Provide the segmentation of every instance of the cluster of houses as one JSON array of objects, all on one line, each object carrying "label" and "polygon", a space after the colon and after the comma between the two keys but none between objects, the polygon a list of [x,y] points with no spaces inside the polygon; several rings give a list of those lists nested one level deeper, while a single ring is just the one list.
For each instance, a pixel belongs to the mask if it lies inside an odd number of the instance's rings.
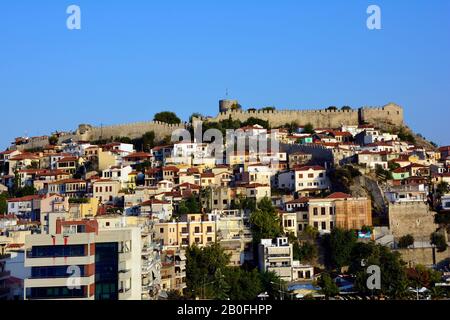
[{"label": "cluster of houses", "polygon": [[[218,243],[231,255],[230,264],[238,267],[258,256],[257,265],[263,270],[275,271],[283,279],[290,282],[312,280],[315,275],[315,266],[294,260],[292,244],[286,238],[262,239],[257,255],[253,251],[251,227],[249,223],[250,210],[241,204],[251,199],[256,203],[268,197],[277,209],[284,232],[298,237],[310,226],[321,234],[328,233],[334,228],[359,231],[371,227],[370,239],[396,247],[397,240],[406,234],[413,234],[420,241],[436,229],[429,206],[430,195],[442,181],[450,183],[450,147],[443,147],[438,150],[427,149],[399,139],[397,135],[384,132],[370,125],[346,126],[337,129],[317,128],[308,133],[302,126],[291,132],[283,128],[269,132],[258,124],[241,128],[250,137],[272,132],[280,147],[277,151],[232,153],[220,161],[207,155],[208,144],[203,142],[177,142],[153,147],[148,152],[136,151],[134,144],[115,142],[102,145],[70,140],[32,152],[14,146],[0,153],[0,192],[9,193],[6,212],[0,218],[0,246],[1,250],[0,291],[12,282],[19,289],[0,292],[21,299],[73,298],[82,299],[161,299],[174,290],[182,293],[186,287],[186,247],[193,245],[202,246]],[[329,174],[333,168],[350,163],[363,174],[382,171],[391,173],[383,185],[375,183],[381,199],[364,196],[355,196],[333,190]],[[74,289],[66,289],[64,279],[70,277],[66,270],[68,265],[75,265],[81,270],[79,286]],[[383,203],[388,223],[384,226],[373,225],[373,201]],[[436,205],[443,210],[450,210],[450,195],[443,194]],[[14,197],[15,192],[31,191],[26,196]],[[196,211],[192,213],[192,203],[197,203]],[[360,232],[362,239],[368,235]]]}]

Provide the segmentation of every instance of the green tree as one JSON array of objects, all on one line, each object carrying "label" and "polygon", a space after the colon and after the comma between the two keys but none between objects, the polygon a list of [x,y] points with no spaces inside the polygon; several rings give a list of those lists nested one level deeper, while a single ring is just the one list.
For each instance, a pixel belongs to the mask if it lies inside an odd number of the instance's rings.
[{"label": "green tree", "polygon": [[329,267],[339,269],[345,266],[350,265],[351,261],[351,254],[354,247],[357,241],[357,237],[355,233],[356,232],[344,230],[339,228],[334,228],[330,234],[324,236],[323,240],[324,242],[324,246],[327,252],[328,263]]},{"label": "green tree", "polygon": [[259,125],[263,127],[263,128],[270,129],[270,126],[268,121],[260,119],[260,118],[251,117],[249,118],[241,125],[246,126]]},{"label": "green tree", "polygon": [[401,127],[398,133],[397,134],[400,140],[412,143],[413,144],[417,143],[416,142],[416,138],[412,135],[412,133],[406,131],[404,127]]},{"label": "green tree", "polygon": [[272,299],[277,298],[280,296],[280,286],[281,288],[282,293],[283,292],[287,291],[287,287],[286,282],[279,277],[275,272],[271,271],[266,271],[259,274],[261,282],[262,287],[262,291],[267,292],[267,293]]},{"label": "green tree", "polygon": [[179,205],[178,212],[180,214],[200,213],[201,211],[201,206],[198,200],[194,195],[191,196],[185,200],[181,201]]},{"label": "green tree", "polygon": [[436,188],[436,193],[438,197],[439,198],[448,193],[449,189],[449,185],[448,183],[443,181],[444,182],[439,183]]},{"label": "green tree", "polygon": [[269,107],[264,107],[259,110],[263,111],[274,111],[277,109],[273,106],[267,106]]},{"label": "green tree", "polygon": [[353,109],[349,106],[344,106],[340,109],[343,111],[349,111]]},{"label": "green tree", "polygon": [[124,143],[129,144],[133,144],[133,142],[131,138],[127,137],[116,137],[115,139],[114,137],[114,142]]},{"label": "green tree", "polygon": [[280,222],[275,209],[272,204],[271,200],[267,196],[258,203],[257,208],[251,215],[250,218],[251,227],[253,236],[253,240],[256,245],[259,244],[261,239],[272,239],[282,235],[282,230]]},{"label": "green tree", "polygon": [[412,235],[408,234],[404,236],[403,236],[399,239],[399,243],[398,244],[399,248],[407,248],[412,245],[414,244],[414,237]]},{"label": "green tree", "polygon": [[225,280],[227,288],[226,297],[232,300],[255,300],[259,294],[263,291],[263,287],[260,275],[256,269],[249,271],[240,268],[232,267],[228,267],[225,272]]},{"label": "green tree", "polygon": [[448,246],[445,237],[442,233],[435,232],[431,234],[430,239],[430,243],[435,246],[436,246],[438,252],[444,252],[447,248]]},{"label": "green tree", "polygon": [[337,285],[328,273],[323,273],[318,280],[317,283],[321,288],[321,292],[328,298],[333,297],[339,294],[339,289]]},{"label": "green tree", "polygon": [[230,261],[230,257],[219,244],[213,244],[213,245],[201,248],[195,245],[189,247],[186,251],[187,264],[186,265],[186,281],[187,287],[186,294],[195,297],[215,298],[218,294],[216,286],[218,271],[224,273]]},{"label": "green tree", "polygon": [[318,257],[318,249],[316,245],[315,244],[308,241],[299,246],[298,256],[298,260],[305,262],[311,263],[312,262]]},{"label": "green tree", "polygon": [[407,278],[405,264],[401,259],[399,253],[391,251],[388,247],[371,242],[367,243],[358,242],[353,248],[351,255],[351,263],[349,269],[349,273],[356,275],[355,287],[359,292],[368,294],[372,293],[367,287],[367,282],[369,275],[367,272],[367,266],[375,265],[380,267],[381,279],[381,289],[375,293],[381,293],[400,299],[407,297],[409,293],[408,290],[409,283]]},{"label": "green tree", "polygon": [[434,287],[436,283],[440,282],[442,277],[442,273],[426,267],[422,265],[416,265],[414,269],[409,269],[408,273],[408,277],[410,281],[413,288],[421,288],[423,287],[430,288]]},{"label": "green tree", "polygon": [[314,126],[310,123],[308,123],[304,126],[303,131],[304,133],[311,134],[315,133]]},{"label": "green tree", "polygon": [[336,111],[339,109],[335,106],[331,106],[327,108],[326,109],[326,110],[331,111]]},{"label": "green tree", "polygon": [[0,196],[0,214],[6,214],[7,212],[7,204],[8,194],[6,193],[1,193]]},{"label": "green tree", "polygon": [[332,186],[332,190],[339,192],[350,193],[350,188],[353,184],[356,177],[361,176],[361,174],[359,170],[350,165],[339,167],[332,170],[329,174],[330,181]]},{"label": "green tree", "polygon": [[150,132],[146,132],[142,137],[142,150],[146,152],[149,152],[155,145],[155,135],[154,131],[148,131]]},{"label": "green tree", "polygon": [[170,124],[177,124],[181,123],[181,121],[175,113],[167,111],[163,111],[165,112],[162,112],[155,114],[154,119],[154,121],[158,121]]},{"label": "green tree", "polygon": [[53,146],[57,145],[58,143],[58,137],[55,135],[53,135],[49,137],[48,140],[49,144]]}]

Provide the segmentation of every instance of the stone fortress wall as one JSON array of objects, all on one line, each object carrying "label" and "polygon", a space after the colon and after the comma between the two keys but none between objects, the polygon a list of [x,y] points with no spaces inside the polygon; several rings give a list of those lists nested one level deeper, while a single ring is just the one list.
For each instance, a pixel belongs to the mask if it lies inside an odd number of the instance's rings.
[{"label": "stone fortress wall", "polygon": [[[297,122],[300,126],[310,123],[316,128],[336,128],[342,125],[356,125],[366,123],[376,124],[382,122],[400,126],[403,125],[403,109],[398,105],[391,103],[379,108],[371,108],[365,107],[357,109],[347,110],[265,110],[245,111],[241,110],[237,100],[221,100],[219,104],[219,114],[214,118],[205,118],[204,121],[209,121],[216,122],[230,118],[244,122],[250,118],[253,117],[268,121],[272,127],[282,126],[287,123]],[[149,131],[154,131],[157,140],[163,139],[177,129],[187,128],[188,124],[184,123],[176,125],[171,125],[156,121],[147,121],[127,124],[95,127],[88,124],[81,124],[75,132],[67,133],[61,137],[59,142],[69,139],[87,141],[92,141],[104,139],[108,139],[112,137],[124,137],[137,138]],[[30,139],[29,143],[17,146],[19,150],[45,147],[48,143],[48,137],[36,137]]]},{"label": "stone fortress wall", "polygon": [[148,122],[141,122],[119,125],[115,125],[98,127],[94,127],[84,124],[80,125],[76,133],[77,139],[85,141],[92,141],[117,137],[128,137],[132,139],[142,137],[143,134],[150,131],[154,131],[156,140],[162,140],[167,136],[171,136],[173,131],[186,128],[186,124],[180,124],[172,125],[157,121],[150,121]]},{"label": "stone fortress wall", "polygon": [[[372,108],[374,107],[365,107],[357,109],[347,110],[266,110],[244,111],[239,109],[233,110],[224,108],[227,104],[221,101],[220,106],[220,113],[214,118],[209,118],[208,121],[215,122],[231,118],[235,120],[245,121],[252,117],[261,119],[269,122],[272,127],[282,126],[287,123],[297,122],[300,126],[310,123],[316,128],[336,128],[342,125],[356,125],[366,123],[376,124],[380,122],[396,125],[403,125],[403,109],[399,106],[393,103],[388,104],[382,107]],[[235,104],[236,100],[230,100]]]},{"label": "stone fortress wall", "polygon": [[[59,139],[59,143],[71,139],[75,141],[93,141],[118,137],[128,137],[132,139],[143,137],[141,136],[147,132],[152,131],[155,133],[155,140],[162,140],[166,137],[172,135],[174,130],[187,128],[187,125],[182,123],[181,124],[173,125],[157,121],[149,121],[147,122],[141,122],[118,125],[103,126],[99,127],[94,127],[88,124],[81,124],[75,132],[63,134]],[[19,150],[23,150],[39,148],[43,148],[49,144],[48,136],[38,137],[30,138],[29,142],[15,147]]]}]

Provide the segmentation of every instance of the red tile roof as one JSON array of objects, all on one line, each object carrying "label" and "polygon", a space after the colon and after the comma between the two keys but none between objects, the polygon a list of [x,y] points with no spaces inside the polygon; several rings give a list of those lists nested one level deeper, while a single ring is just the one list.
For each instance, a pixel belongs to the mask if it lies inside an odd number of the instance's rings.
[{"label": "red tile roof", "polygon": [[342,199],[351,198],[353,197],[349,194],[344,193],[340,192],[335,192],[325,198],[330,199]]},{"label": "red tile roof", "polygon": [[7,202],[26,202],[41,199],[44,197],[41,195],[28,195],[30,196],[26,196],[18,198],[12,198],[7,200]]},{"label": "red tile roof", "polygon": [[307,171],[311,170],[318,171],[324,171],[325,169],[324,167],[316,165],[317,166],[294,166],[294,170],[297,171]]}]

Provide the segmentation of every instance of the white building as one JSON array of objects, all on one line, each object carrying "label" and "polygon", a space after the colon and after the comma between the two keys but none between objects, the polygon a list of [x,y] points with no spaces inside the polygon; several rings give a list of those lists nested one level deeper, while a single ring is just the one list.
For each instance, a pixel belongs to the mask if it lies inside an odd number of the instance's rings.
[{"label": "white building", "polygon": [[104,179],[108,179],[116,181],[119,181],[121,185],[121,189],[128,189],[129,175],[133,170],[131,166],[112,166],[107,169],[103,170],[102,174],[102,178]]},{"label": "white building", "polygon": [[304,190],[309,190],[314,189],[319,190],[328,189],[330,186],[329,178],[328,180],[326,173],[326,169],[320,166],[304,166],[306,167],[295,168],[295,190],[296,192]]}]

